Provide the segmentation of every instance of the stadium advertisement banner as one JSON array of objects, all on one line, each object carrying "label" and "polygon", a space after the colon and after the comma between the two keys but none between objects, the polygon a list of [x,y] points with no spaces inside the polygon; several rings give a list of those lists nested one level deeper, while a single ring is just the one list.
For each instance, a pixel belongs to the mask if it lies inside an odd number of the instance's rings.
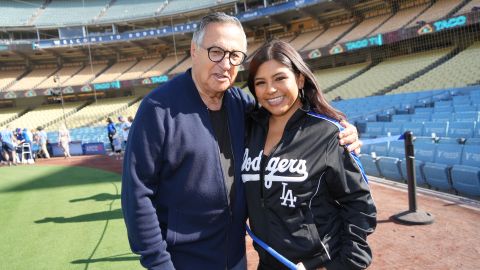
[{"label": "stadium advertisement banner", "polygon": [[430,23],[423,22],[419,22],[419,25],[412,27],[373,36],[340,44],[336,44],[326,47],[311,50],[306,52],[302,52],[301,55],[306,59],[314,59],[322,56],[333,55],[365,48],[380,46],[384,44],[389,44],[427,34],[439,32],[475,24],[480,23],[480,16],[476,13],[469,13],[471,14],[462,15],[435,21]]},{"label": "stadium advertisement banner", "polygon": [[106,152],[104,144],[100,142],[96,142],[98,143],[84,143],[82,146],[84,156],[85,155],[102,155],[106,154]]},{"label": "stadium advertisement banner", "polygon": [[113,42],[118,42],[141,39],[169,36],[175,33],[182,33],[193,32],[197,27],[197,21],[196,22],[183,24],[152,29],[148,29],[135,31],[131,31],[117,34],[110,34],[91,36],[80,38],[45,40],[35,41],[32,45],[34,49],[40,49],[60,47],[81,46],[92,44],[99,44]]},{"label": "stadium advertisement banner", "polygon": [[[90,44],[98,44],[112,42],[119,42],[139,39],[143,39],[167,36],[177,33],[186,33],[193,32],[198,26],[198,22],[192,22],[190,23],[180,24],[172,26],[167,26],[158,28],[133,31],[115,34],[110,34],[60,39],[34,41],[32,45],[33,49],[40,49],[60,47],[79,46]],[[246,21],[253,20],[267,16],[282,13],[291,10],[317,4],[326,0],[295,0],[268,7],[255,9],[253,10],[237,14],[236,17],[241,21]]]},{"label": "stadium advertisement banner", "polygon": [[58,88],[38,89],[33,90],[33,89],[28,90],[12,91],[1,93],[0,99],[7,99],[26,98],[38,96],[60,96],[60,91],[65,95],[69,95],[79,93],[87,93],[95,91],[104,91],[113,90],[124,89],[137,86],[148,85],[152,85],[152,88],[156,87],[156,85],[166,82],[177,74],[169,75],[156,76],[134,80],[118,81],[109,82],[92,84],[88,85],[78,86],[70,86]]}]

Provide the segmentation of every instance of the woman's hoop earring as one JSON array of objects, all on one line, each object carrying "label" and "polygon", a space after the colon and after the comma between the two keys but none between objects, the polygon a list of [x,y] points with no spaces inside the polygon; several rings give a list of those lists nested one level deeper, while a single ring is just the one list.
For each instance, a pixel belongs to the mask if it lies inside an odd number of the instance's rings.
[{"label": "woman's hoop earring", "polygon": [[301,88],[299,90],[299,97],[301,101],[304,101],[305,99],[305,95],[304,90],[305,89]]}]

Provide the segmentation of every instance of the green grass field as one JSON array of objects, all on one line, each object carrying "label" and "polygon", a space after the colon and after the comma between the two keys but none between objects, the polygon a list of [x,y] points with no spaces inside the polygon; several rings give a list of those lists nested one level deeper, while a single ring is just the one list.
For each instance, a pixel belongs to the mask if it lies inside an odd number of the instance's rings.
[{"label": "green grass field", "polygon": [[137,256],[130,251],[120,205],[120,175],[100,170],[78,167],[47,166],[0,167],[0,268],[10,270],[37,269],[103,269],[141,269]]}]

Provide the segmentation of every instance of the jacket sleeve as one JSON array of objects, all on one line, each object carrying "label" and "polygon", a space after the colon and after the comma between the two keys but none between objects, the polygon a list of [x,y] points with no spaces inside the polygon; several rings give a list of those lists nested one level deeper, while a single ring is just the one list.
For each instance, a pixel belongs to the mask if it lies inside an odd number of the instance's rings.
[{"label": "jacket sleeve", "polygon": [[335,201],[339,204],[340,216],[343,221],[343,225],[341,239],[341,247],[339,247],[339,252],[326,267],[328,269],[364,269],[370,265],[372,258],[371,250],[366,240],[367,236],[373,232],[376,226],[376,208],[374,204],[366,177],[362,171],[360,162],[350,153],[344,147],[339,145],[337,133],[332,138],[328,144],[326,152],[326,162],[327,166],[326,179],[330,194]]},{"label": "jacket sleeve", "polygon": [[168,245],[162,236],[154,204],[152,200],[156,193],[159,180],[161,160],[166,129],[165,124],[165,110],[146,97],[142,103],[134,120],[127,145],[123,167],[122,184],[122,193],[121,197],[123,214],[127,229],[129,243],[133,252],[141,256],[140,262],[145,268],[156,270],[174,269],[170,255],[166,249]]}]

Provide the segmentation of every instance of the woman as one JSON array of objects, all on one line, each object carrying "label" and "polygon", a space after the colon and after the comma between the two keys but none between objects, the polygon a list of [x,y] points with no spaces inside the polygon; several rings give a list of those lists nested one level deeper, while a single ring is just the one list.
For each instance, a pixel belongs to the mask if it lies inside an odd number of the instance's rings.
[{"label": "woman", "polygon": [[[248,84],[250,90],[261,107],[251,115],[252,120],[248,132],[242,168],[242,179],[245,184],[250,222],[253,233],[272,248],[292,262],[297,265],[297,269],[365,269],[371,262],[371,251],[366,241],[367,235],[373,232],[376,225],[376,209],[370,193],[366,178],[356,157],[339,144],[338,134],[341,128],[338,123],[345,115],[332,107],[326,100],[319,88],[314,76],[300,56],[289,44],[281,41],[271,41],[259,50],[250,62]],[[258,269],[286,269],[286,267],[255,243],[260,260]]]},{"label": "woman", "polygon": [[65,158],[70,157],[71,157],[69,150],[69,144],[71,140],[69,131],[64,123],[63,122],[60,126],[58,133],[59,142],[59,146],[63,149],[64,155]]}]

